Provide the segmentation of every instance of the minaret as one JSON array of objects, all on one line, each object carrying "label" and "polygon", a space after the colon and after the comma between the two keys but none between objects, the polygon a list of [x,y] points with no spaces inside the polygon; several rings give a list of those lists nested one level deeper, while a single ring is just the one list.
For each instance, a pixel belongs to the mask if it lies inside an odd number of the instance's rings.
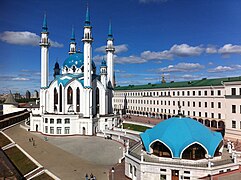
[{"label": "minaret", "polygon": [[84,86],[87,87],[91,87],[92,79],[91,73],[92,69],[92,44],[93,40],[91,32],[92,27],[91,27],[90,23],[90,19],[88,7],[87,6],[86,17],[84,29],[84,36],[82,40],[82,41],[84,44],[84,78]]},{"label": "minaret", "polygon": [[46,88],[48,85],[48,53],[49,55],[48,49],[50,45],[48,37],[48,32],[46,15],[45,13],[44,17],[42,29],[41,36],[40,44],[39,44],[41,48],[41,88]]},{"label": "minaret", "polygon": [[69,54],[77,53],[76,52],[76,48],[75,35],[74,28],[72,28],[72,33],[71,37],[70,41],[71,39],[70,43],[70,47]]},{"label": "minaret", "polygon": [[104,57],[101,63],[100,70],[101,82],[106,89],[107,84],[106,79],[107,81],[107,68],[106,61],[104,59]]},{"label": "minaret", "polygon": [[115,49],[113,45],[113,41],[114,41],[112,33],[112,28],[111,23],[110,21],[109,27],[109,31],[107,41],[106,51],[107,55],[107,81],[108,87],[113,88],[114,86],[114,70],[113,72],[114,66],[113,58],[115,50]]}]

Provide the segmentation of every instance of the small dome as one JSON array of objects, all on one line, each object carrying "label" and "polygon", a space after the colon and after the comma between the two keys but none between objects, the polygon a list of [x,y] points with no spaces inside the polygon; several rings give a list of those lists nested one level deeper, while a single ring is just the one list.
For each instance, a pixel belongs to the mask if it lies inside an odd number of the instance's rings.
[{"label": "small dome", "polygon": [[151,153],[151,146],[154,142],[158,141],[166,145],[170,150],[173,158],[180,158],[184,150],[191,145],[195,143],[199,144],[206,149],[208,155],[213,157],[218,146],[223,139],[221,133],[212,131],[208,128],[202,124],[190,118],[184,117],[174,117],[163,121],[158,124],[151,129],[146,130],[144,133],[140,134],[142,141],[147,152]]},{"label": "small dome", "polygon": [[101,63],[101,66],[107,66],[106,61],[103,59]]},{"label": "small dome", "polygon": [[[73,54],[70,54],[68,58],[64,61],[63,66],[64,67],[72,68],[73,66],[77,66],[75,67],[79,68],[84,65],[84,57],[82,52],[77,52]],[[94,70],[96,66],[95,65],[93,61],[92,62],[92,67]]]}]

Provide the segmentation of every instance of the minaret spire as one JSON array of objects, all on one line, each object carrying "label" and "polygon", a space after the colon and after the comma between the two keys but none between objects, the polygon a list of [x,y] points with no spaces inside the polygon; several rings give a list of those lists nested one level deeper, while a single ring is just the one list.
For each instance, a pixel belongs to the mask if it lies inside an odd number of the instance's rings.
[{"label": "minaret spire", "polygon": [[71,41],[75,42],[75,31],[73,26],[72,28]]},{"label": "minaret spire", "polygon": [[47,32],[48,28],[47,27],[47,19],[46,14],[45,12],[44,16],[42,30],[42,32]]},{"label": "minaret spire", "polygon": [[85,26],[90,26],[90,18],[88,5],[87,3],[86,17],[85,22]]},{"label": "minaret spire", "polygon": [[108,38],[109,39],[113,39],[112,28],[111,21],[110,19],[109,25]]}]

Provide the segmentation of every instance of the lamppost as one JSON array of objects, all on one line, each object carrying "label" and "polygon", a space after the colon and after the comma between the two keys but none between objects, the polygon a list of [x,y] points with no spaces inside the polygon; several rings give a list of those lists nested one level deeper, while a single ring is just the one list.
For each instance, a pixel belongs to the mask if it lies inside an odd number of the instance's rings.
[{"label": "lamppost", "polygon": [[110,180],[114,180],[114,168],[113,166],[111,171],[112,175],[112,179]]}]

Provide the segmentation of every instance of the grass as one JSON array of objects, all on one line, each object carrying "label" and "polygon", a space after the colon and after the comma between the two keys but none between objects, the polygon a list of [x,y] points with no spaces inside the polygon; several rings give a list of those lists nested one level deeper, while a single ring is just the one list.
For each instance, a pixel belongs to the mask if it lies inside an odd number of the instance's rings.
[{"label": "grass", "polygon": [[23,175],[24,175],[28,173],[38,167],[24,154],[16,147],[11,147],[13,148],[10,148],[6,150],[5,151],[5,152],[10,159],[13,163],[19,170]]},{"label": "grass", "polygon": [[44,173],[38,176],[33,178],[32,180],[55,180],[46,173]]},{"label": "grass", "polygon": [[150,129],[150,127],[143,126],[139,125],[132,124],[124,123],[123,126],[124,129],[127,129],[136,131],[143,132],[147,129]]},{"label": "grass", "polygon": [[0,147],[3,147],[11,143],[11,141],[1,133],[0,134]]}]

